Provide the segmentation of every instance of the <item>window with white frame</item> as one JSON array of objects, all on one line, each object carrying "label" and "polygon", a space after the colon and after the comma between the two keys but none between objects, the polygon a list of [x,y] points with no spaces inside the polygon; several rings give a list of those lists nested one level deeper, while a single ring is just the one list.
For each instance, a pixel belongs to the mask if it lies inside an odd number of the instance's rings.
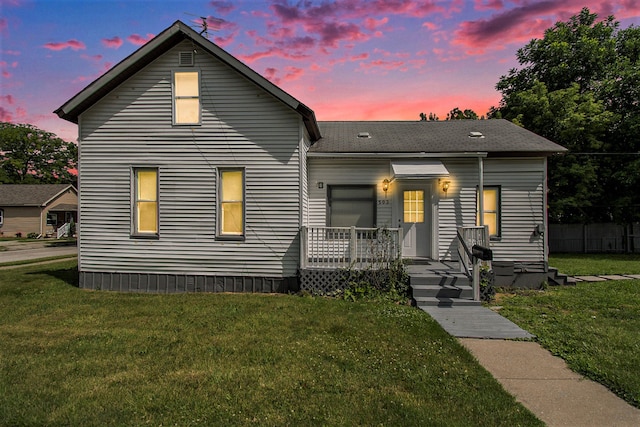
[{"label": "window with white frame", "polygon": [[159,208],[158,201],[159,197],[158,188],[158,168],[133,168],[133,175],[134,185],[133,194],[133,204],[132,208],[133,214],[133,227],[132,234],[135,236],[146,236],[153,237],[158,235],[159,223]]},{"label": "window with white frame", "polygon": [[328,187],[328,207],[329,209],[328,222],[329,227],[349,227],[374,228],[376,221],[376,187],[373,185],[332,185]]},{"label": "window with white frame", "polygon": [[200,124],[201,119],[200,96],[200,76],[198,71],[175,71],[173,74],[173,122],[177,125],[189,125]]},{"label": "window with white frame", "polygon": [[[483,189],[483,201],[482,224],[488,226],[490,238],[497,238],[501,237],[501,223],[500,219],[501,215],[501,186],[485,186]],[[477,219],[477,223],[480,224],[480,217],[478,214]],[[479,212],[479,200],[477,211]]]},{"label": "window with white frame", "polygon": [[0,209],[0,226],[2,226],[4,221],[4,210],[2,209]]},{"label": "window with white frame", "polygon": [[236,168],[234,169],[219,169],[218,176],[218,208],[217,210],[219,218],[218,223],[218,237],[225,238],[240,239],[244,237],[245,233],[245,170]]}]

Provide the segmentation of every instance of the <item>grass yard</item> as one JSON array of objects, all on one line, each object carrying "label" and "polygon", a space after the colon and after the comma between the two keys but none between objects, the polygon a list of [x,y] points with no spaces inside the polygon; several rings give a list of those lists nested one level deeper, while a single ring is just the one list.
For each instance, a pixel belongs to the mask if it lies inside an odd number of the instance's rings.
[{"label": "grass yard", "polygon": [[554,254],[549,256],[549,265],[556,268],[562,273],[570,275],[592,275],[615,274],[640,274],[640,254]]},{"label": "grass yard", "polygon": [[540,344],[554,354],[563,358],[573,370],[604,385],[631,404],[640,408],[640,279],[591,283],[581,282],[575,286],[550,288],[545,291],[520,291],[515,294],[501,294],[496,304],[501,306],[501,314],[537,336]]},{"label": "grass yard", "polygon": [[74,287],[77,275],[74,261],[0,271],[0,425],[355,425],[530,426],[543,424],[505,392],[495,380],[475,362],[468,352],[424,313],[412,307],[373,302],[351,303],[339,300],[281,295],[233,294],[192,294],[158,295],[87,291]]}]

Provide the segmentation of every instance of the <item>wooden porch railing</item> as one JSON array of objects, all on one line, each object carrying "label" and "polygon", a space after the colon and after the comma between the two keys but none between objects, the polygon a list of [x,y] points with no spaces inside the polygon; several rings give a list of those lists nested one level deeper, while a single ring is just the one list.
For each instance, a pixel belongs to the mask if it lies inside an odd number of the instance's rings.
[{"label": "wooden porch railing", "polygon": [[64,237],[68,237],[70,232],[70,223],[66,223],[57,228],[57,239],[60,239]]},{"label": "wooden porch railing", "polygon": [[490,241],[489,237],[488,226],[475,226],[471,227],[458,227],[457,232],[458,246],[457,250],[461,272],[469,276],[470,276],[472,267],[472,252],[471,250],[474,245],[478,245],[486,247],[490,247]]},{"label": "wooden porch railing", "polygon": [[387,268],[389,264],[401,257],[402,237],[401,229],[371,228],[341,227],[310,227],[302,226],[301,231],[301,254],[300,258],[301,268],[337,269],[342,268],[365,269],[370,268],[374,269]]},{"label": "wooden porch railing", "polygon": [[480,301],[480,274],[479,267],[480,261],[476,259],[475,264],[473,259],[472,250],[473,246],[477,245],[489,248],[490,244],[488,226],[476,226],[472,227],[458,227],[457,231],[458,245],[458,255],[461,272],[468,276],[472,281],[474,300]]}]

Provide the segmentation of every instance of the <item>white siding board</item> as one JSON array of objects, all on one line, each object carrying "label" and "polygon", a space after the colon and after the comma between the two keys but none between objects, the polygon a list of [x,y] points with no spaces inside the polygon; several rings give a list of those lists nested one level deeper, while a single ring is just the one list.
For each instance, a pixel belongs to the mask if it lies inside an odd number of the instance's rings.
[{"label": "white siding board", "polygon": [[[298,236],[300,217],[300,162],[299,155],[301,118],[282,103],[210,56],[197,55],[196,67],[201,71],[202,126],[172,126],[171,83],[172,70],[177,68],[177,51],[191,49],[190,42],[171,50],[118,87],[82,115],[80,172],[82,177],[81,200],[81,254],[83,271],[109,271],[263,276],[291,276],[296,274],[298,258]],[[216,241],[216,169],[220,167],[244,167],[246,172],[246,240],[241,242]],[[130,239],[131,209],[131,170],[132,166],[153,166],[159,169],[159,187],[160,235],[158,240]]]}]

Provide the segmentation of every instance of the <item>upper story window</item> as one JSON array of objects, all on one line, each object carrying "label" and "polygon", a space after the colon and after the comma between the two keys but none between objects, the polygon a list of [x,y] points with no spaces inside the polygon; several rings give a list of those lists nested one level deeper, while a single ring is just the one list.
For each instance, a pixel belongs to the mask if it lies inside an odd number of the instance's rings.
[{"label": "upper story window", "polygon": [[200,124],[201,120],[200,95],[200,76],[198,71],[175,71],[173,75],[173,118],[174,124],[181,125],[189,125]]},{"label": "upper story window", "polygon": [[158,168],[135,168],[133,172],[134,177],[133,218],[133,236],[156,237],[158,234],[159,213],[158,198]]}]

